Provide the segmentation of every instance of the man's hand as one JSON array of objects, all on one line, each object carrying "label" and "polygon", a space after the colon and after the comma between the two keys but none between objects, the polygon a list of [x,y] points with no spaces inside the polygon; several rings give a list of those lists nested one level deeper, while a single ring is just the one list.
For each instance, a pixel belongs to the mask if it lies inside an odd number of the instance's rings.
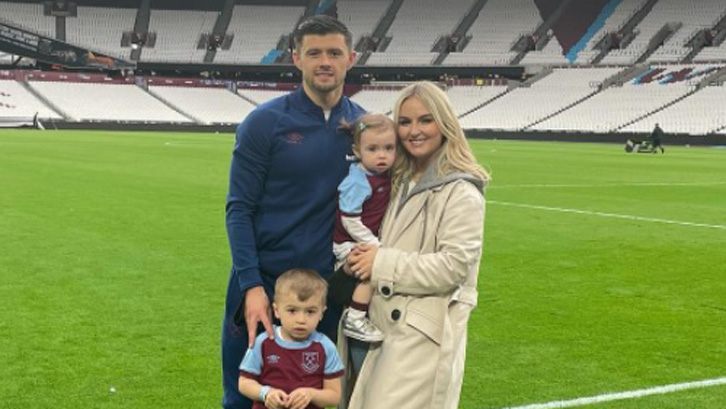
[{"label": "man's hand", "polygon": [[270,312],[270,306],[268,298],[262,286],[258,286],[247,289],[245,296],[245,307],[244,314],[248,332],[248,347],[252,348],[254,344],[256,336],[256,330],[259,322],[261,321],[269,338],[273,340],[274,336]]},{"label": "man's hand", "polygon": [[309,405],[312,400],[313,396],[313,389],[309,388],[298,388],[293,391],[289,396],[288,403],[288,409],[305,409]]}]

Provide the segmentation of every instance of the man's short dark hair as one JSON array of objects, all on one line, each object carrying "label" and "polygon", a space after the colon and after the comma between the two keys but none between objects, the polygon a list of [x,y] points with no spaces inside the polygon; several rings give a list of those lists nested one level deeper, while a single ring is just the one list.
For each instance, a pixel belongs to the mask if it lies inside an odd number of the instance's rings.
[{"label": "man's short dark hair", "polygon": [[294,46],[296,50],[300,49],[303,39],[305,35],[316,35],[341,34],[345,37],[345,41],[348,48],[352,51],[352,34],[345,25],[335,18],[327,15],[316,15],[304,19],[297,27],[293,33]]}]

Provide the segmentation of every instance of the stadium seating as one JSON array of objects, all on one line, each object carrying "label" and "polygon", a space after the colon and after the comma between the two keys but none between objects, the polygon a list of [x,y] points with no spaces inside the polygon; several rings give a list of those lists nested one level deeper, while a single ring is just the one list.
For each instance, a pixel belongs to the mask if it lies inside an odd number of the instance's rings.
[{"label": "stadium seating", "polygon": [[526,53],[520,64],[525,65],[551,65],[564,64],[569,63],[564,55],[562,46],[558,42],[557,38],[553,36],[542,50],[535,50]]},{"label": "stadium seating", "polygon": [[593,68],[583,69],[565,68],[555,70],[550,74],[528,86],[516,88],[497,100],[461,118],[462,127],[466,129],[487,129],[520,130],[560,110],[597,91],[601,82],[619,72],[621,68]]},{"label": "stadium seating", "polygon": [[8,65],[12,64],[13,60],[13,56],[10,54],[2,52],[0,52],[0,64],[4,65]]},{"label": "stadium seating", "polygon": [[272,6],[260,6],[236,5],[227,32],[235,35],[230,50],[218,50],[214,62],[224,64],[237,64],[241,63],[254,64],[260,64],[263,59],[271,50],[275,49],[281,36],[289,34],[293,31],[296,23],[304,11],[304,7]]},{"label": "stadium seating", "polygon": [[180,114],[135,85],[57,82],[29,81],[30,86],[39,92],[52,103],[60,108],[71,120],[86,121],[119,121],[191,123],[191,120]]},{"label": "stadium seating", "polygon": [[667,132],[701,135],[711,133],[726,126],[726,86],[708,86],[689,96],[678,103],[624,128],[620,132],[646,133],[651,131],[657,122]]},{"label": "stadium seating", "polygon": [[663,7],[667,7],[671,12],[667,18],[674,18],[678,21],[684,24],[663,46],[656,50],[654,54],[649,57],[648,61],[659,62],[679,62],[691,51],[691,47],[686,47],[688,41],[700,30],[709,29],[715,25],[720,17],[726,10],[726,3],[722,0],[705,0],[699,1],[697,7],[684,7],[682,0],[660,0],[659,3],[664,3]]},{"label": "stadium seating", "polygon": [[489,101],[507,91],[508,87],[505,85],[489,85],[487,86],[453,86],[448,88],[446,92],[451,101],[456,114],[460,116]]},{"label": "stadium seating", "polygon": [[0,19],[7,21],[13,24],[48,37],[55,38],[55,17],[43,16],[43,4],[37,4],[5,2],[0,2],[0,10],[3,10],[0,14]]},{"label": "stadium seating", "polygon": [[722,61],[726,61],[726,41],[725,41],[719,45],[721,46],[713,47],[704,47],[700,53],[694,58],[694,62],[705,62]]},{"label": "stadium seating", "polygon": [[622,0],[617,6],[611,15],[605,21],[602,27],[591,38],[581,52],[577,55],[576,63],[585,64],[590,63],[601,51],[594,48],[603,37],[609,33],[616,32],[622,28],[632,16],[636,12],[641,9],[648,0]]},{"label": "stadium seating", "polygon": [[337,0],[338,15],[338,19],[346,25],[353,35],[353,46],[355,46],[360,38],[365,35],[371,35],[380,19],[390,4],[392,0]]},{"label": "stadium seating", "polygon": [[602,64],[628,64],[636,62],[647,49],[652,37],[668,22],[678,22],[684,25],[653,54],[649,57],[648,61],[671,62],[677,62],[682,60],[691,49],[684,45],[695,33],[696,29],[713,27],[716,18],[726,10],[726,5],[720,0],[705,0],[698,3],[698,7],[684,7],[682,0],[659,0],[654,6],[650,12],[636,28],[638,34],[630,44],[623,50],[613,50],[603,59]]},{"label": "stadium seating", "polygon": [[244,98],[253,103],[257,105],[264,103],[270,100],[283,95],[289,93],[289,91],[278,90],[258,89],[248,89],[238,89],[237,93]]},{"label": "stadium seating", "polygon": [[213,124],[217,123],[228,124],[235,124],[239,122],[256,106],[225,88],[184,87],[176,86],[149,86],[149,92],[177,108],[199,122],[205,124]]},{"label": "stadium seating", "polygon": [[468,33],[471,37],[471,41],[461,53],[450,53],[444,61],[444,65],[506,65],[518,54],[510,50],[522,34],[532,33],[542,21],[540,14],[533,0],[489,0],[484,7]]},{"label": "stadium seating", "polygon": [[466,13],[472,2],[471,0],[450,0],[446,2],[446,7],[441,7],[441,2],[437,0],[405,0],[402,5],[386,35],[392,38],[385,52],[373,52],[366,65],[430,65],[439,53],[431,51],[436,41],[440,36],[449,34],[454,30],[457,23]]},{"label": "stadium seating", "polygon": [[431,65],[439,54],[435,52],[408,53],[406,52],[390,53],[386,52],[373,52],[365,65],[372,66],[408,66]]},{"label": "stadium seating", "polygon": [[210,33],[213,28],[219,14],[218,12],[202,11],[160,10],[151,10],[149,25],[149,30],[156,33],[156,45],[152,48],[145,47],[141,54],[141,61],[148,61],[192,63],[199,63],[203,62],[207,49],[196,49],[202,33]]},{"label": "stadium seating", "polygon": [[351,99],[362,106],[365,110],[372,112],[387,113],[391,112],[402,87],[383,89],[379,88],[365,88],[354,95],[353,95]]},{"label": "stadium seating", "polygon": [[[503,80],[495,86],[449,86],[446,90],[465,129],[492,129],[513,131],[648,132],[657,121],[669,132],[704,134],[725,127],[723,74],[706,87],[699,83],[707,76],[726,65],[726,43],[706,47],[695,57],[696,65],[677,64],[692,50],[686,43],[700,30],[713,28],[726,12],[724,0],[702,0],[697,7],[684,7],[681,0],[659,0],[636,28],[637,36],[627,48],[611,51],[598,67],[585,67],[600,51],[593,48],[602,37],[621,28],[648,0],[621,0],[602,13],[602,27],[591,36],[571,68],[563,68],[574,55],[564,56],[560,40],[554,35],[542,50],[528,52],[521,62],[532,75],[543,65],[553,72],[520,88]],[[240,122],[255,106],[289,92],[285,89],[256,88],[254,83],[239,82],[237,95],[224,88],[208,88],[199,86],[187,87],[171,82],[163,86],[151,85],[148,91],[131,84],[50,82],[39,81],[40,77],[30,77],[30,91],[7,72],[0,83],[0,118],[31,117],[38,111],[40,117],[84,121],[128,121],[199,124],[230,124]],[[449,0],[444,8],[439,0],[404,0],[386,35],[392,38],[385,51],[373,53],[366,63],[371,66],[430,65],[440,53],[430,51],[439,36],[451,34],[473,4],[474,0]],[[450,52],[443,65],[508,65],[517,54],[510,49],[522,35],[531,34],[542,22],[542,0],[488,0],[467,33],[472,38],[462,52]],[[216,50],[215,64],[258,64],[271,61],[280,40],[285,40],[305,10],[304,6],[235,5],[227,32],[235,35],[230,50]],[[140,62],[202,63],[207,49],[196,49],[201,35],[211,32],[221,11],[153,10],[150,15],[149,30],[156,33],[156,47],[142,49]],[[119,46],[123,33],[133,29],[138,9],[77,6],[77,17],[65,17],[67,41],[128,60],[131,49]],[[338,17],[353,31],[355,41],[372,33],[393,0],[337,0]],[[55,38],[56,18],[44,16],[42,4],[0,2],[1,19]],[[627,69],[645,53],[652,38],[666,23],[680,23],[680,28],[649,57],[650,68],[632,81],[603,88],[602,82]],[[385,86],[378,83],[354,94],[351,98],[370,111],[390,113],[403,83]],[[11,55],[0,54],[0,63],[9,64],[16,62]]]},{"label": "stadium seating", "polygon": [[39,119],[62,119],[62,116],[51,109],[26,89],[18,82],[10,80],[0,80],[0,119],[24,119],[33,118],[37,112]]},{"label": "stadium seating", "polygon": [[639,77],[622,86],[616,86],[610,87],[570,109],[533,127],[534,130],[559,130],[605,132],[610,132],[669,104],[684,96],[695,89],[695,85],[690,81],[666,82],[669,75],[687,66],[668,66],[666,71],[660,74],[662,79],[645,83]]},{"label": "stadium seating", "polygon": [[130,56],[131,49],[121,47],[121,39],[124,31],[133,31],[137,8],[121,8],[91,7],[77,6],[77,17],[66,18],[66,37],[69,42],[83,46],[93,50],[97,50],[113,56],[128,60]]}]

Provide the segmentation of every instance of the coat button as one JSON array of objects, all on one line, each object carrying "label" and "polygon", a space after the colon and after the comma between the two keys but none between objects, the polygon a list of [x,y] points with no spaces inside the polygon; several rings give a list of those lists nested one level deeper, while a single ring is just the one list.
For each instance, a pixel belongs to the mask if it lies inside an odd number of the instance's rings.
[{"label": "coat button", "polygon": [[390,287],[386,286],[383,286],[380,291],[385,296],[389,296],[391,292]]},{"label": "coat button", "polygon": [[399,320],[401,316],[401,311],[398,309],[394,309],[391,313],[391,318],[395,321]]}]

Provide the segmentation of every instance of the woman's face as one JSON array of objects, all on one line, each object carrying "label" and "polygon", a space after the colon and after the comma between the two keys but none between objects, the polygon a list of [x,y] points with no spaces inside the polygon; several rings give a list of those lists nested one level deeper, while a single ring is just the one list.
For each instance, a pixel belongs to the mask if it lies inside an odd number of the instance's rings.
[{"label": "woman's face", "polygon": [[413,158],[416,165],[417,169],[422,170],[427,166],[433,156],[443,143],[443,138],[439,127],[431,113],[417,96],[412,96],[404,101],[401,105],[398,117],[397,132],[400,140],[404,148]]}]

